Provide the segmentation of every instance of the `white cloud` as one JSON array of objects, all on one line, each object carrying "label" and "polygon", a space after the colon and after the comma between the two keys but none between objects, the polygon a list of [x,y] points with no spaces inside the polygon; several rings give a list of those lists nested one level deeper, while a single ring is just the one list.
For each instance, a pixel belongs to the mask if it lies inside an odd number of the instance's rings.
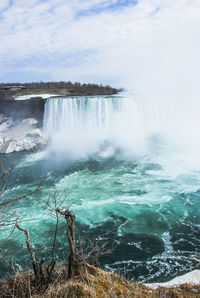
[{"label": "white cloud", "polygon": [[0,5],[0,12],[4,11],[9,5],[9,0],[1,0]]},{"label": "white cloud", "polygon": [[[200,44],[197,37],[200,32],[200,4],[199,0],[139,0],[137,5],[113,10],[104,10],[100,13],[86,15],[81,17],[79,11],[88,11],[103,4],[105,9],[109,4],[114,4],[118,1],[83,0],[72,0],[68,1],[60,0],[51,0],[40,3],[40,0],[15,1],[8,9],[3,12],[0,22],[1,35],[0,40],[0,66],[2,79],[16,72],[20,77],[25,79],[25,73],[38,73],[38,80],[43,79],[69,79],[73,80],[105,82],[134,87],[141,91],[146,83],[146,89],[157,89],[156,84],[165,89],[176,89],[174,81],[177,81],[177,86],[192,79],[189,90],[197,88],[196,77],[199,73],[197,68],[199,64],[198,53],[200,49]],[[0,9],[6,6],[8,1],[1,1]]]}]

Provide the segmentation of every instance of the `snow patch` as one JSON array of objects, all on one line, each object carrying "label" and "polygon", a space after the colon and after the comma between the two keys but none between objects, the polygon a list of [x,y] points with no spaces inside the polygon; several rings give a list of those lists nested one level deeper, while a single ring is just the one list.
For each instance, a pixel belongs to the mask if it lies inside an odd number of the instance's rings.
[{"label": "snow patch", "polygon": [[59,96],[56,94],[32,94],[28,95],[18,96],[14,99],[17,100],[26,100],[31,98],[40,97],[44,99],[46,99],[50,97]]},{"label": "snow patch", "polygon": [[168,282],[159,283],[145,284],[145,285],[154,289],[158,288],[159,287],[168,287],[177,286],[186,283],[188,283],[192,285],[199,285],[200,283],[200,270],[195,270],[193,271],[192,271],[183,275],[177,277]]}]

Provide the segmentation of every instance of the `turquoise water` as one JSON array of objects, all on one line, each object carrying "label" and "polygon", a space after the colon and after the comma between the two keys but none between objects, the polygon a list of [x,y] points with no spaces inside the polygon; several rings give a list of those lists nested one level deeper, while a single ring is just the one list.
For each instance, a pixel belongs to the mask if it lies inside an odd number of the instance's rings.
[{"label": "turquoise water", "polygon": [[[103,141],[96,143],[91,152],[80,140],[79,147],[86,153],[79,155],[80,151],[75,150],[75,155],[71,154],[71,149],[64,154],[67,145],[57,144],[57,148],[49,146],[43,151],[32,153],[17,153],[8,155],[8,164],[15,163],[15,168],[4,195],[6,197],[27,193],[41,181],[42,177],[46,178],[41,191],[28,198],[14,203],[11,208],[21,215],[22,225],[29,229],[32,242],[35,248],[45,250],[35,250],[38,257],[45,256],[48,261],[50,253],[47,249],[51,246],[55,219],[49,215],[45,202],[55,191],[60,198],[65,200],[63,206],[69,206],[76,216],[76,234],[87,244],[89,240],[94,240],[100,244],[107,242],[108,247],[116,246],[112,254],[103,255],[99,260],[102,267],[119,273],[133,280],[149,282],[165,281],[181,274],[200,267],[200,212],[199,208],[200,192],[200,170],[198,162],[191,163],[191,157],[195,156],[189,149],[187,153],[179,148],[175,151],[173,146],[161,141],[160,135],[153,134],[149,137],[148,150],[142,150],[142,154],[137,154],[139,148],[119,146],[119,142]],[[15,231],[13,238],[4,245],[8,249],[8,255],[12,257],[15,264],[19,269],[23,265],[30,266],[29,256],[26,251],[24,237],[19,231]],[[61,219],[56,248],[56,256],[58,260],[64,260],[68,253],[68,249],[65,236],[65,222]],[[1,264],[1,270],[2,276],[8,268],[5,264]],[[6,231],[1,230],[2,239],[6,236]],[[88,139],[89,145],[91,140],[91,133]],[[130,140],[130,131],[127,136]],[[137,139],[135,134],[133,139]]]},{"label": "turquoise water", "polygon": [[[42,177],[47,177],[41,191],[29,198],[14,204],[12,208],[21,214],[21,219],[26,220],[32,218],[31,222],[24,222],[23,226],[29,228],[32,241],[36,248],[49,248],[51,243],[53,226],[55,221],[46,212],[46,206],[41,199],[45,199],[56,190],[61,198],[67,197],[65,205],[70,207],[76,216],[77,234],[83,239],[95,239],[101,243],[108,240],[108,246],[117,245],[112,254],[103,256],[100,260],[103,267],[128,275],[132,279],[147,281],[162,281],[176,275],[199,267],[199,256],[200,229],[199,220],[200,216],[199,207],[200,190],[198,186],[199,180],[199,172],[188,175],[179,175],[174,179],[167,175],[160,165],[147,159],[127,160],[118,153],[105,157],[100,153],[92,156],[88,159],[60,165],[52,164],[52,159],[36,159],[41,153],[21,155],[15,154],[11,157],[18,162],[8,188],[4,195],[7,196],[25,193],[34,188]],[[14,239],[7,244],[17,259],[17,264],[28,263],[28,254],[20,247],[25,245],[23,236],[16,231]],[[61,221],[61,230],[59,234],[56,252],[59,259],[65,258],[67,251],[64,230],[64,222]],[[38,252],[39,256],[44,254],[48,259],[48,252]]]}]

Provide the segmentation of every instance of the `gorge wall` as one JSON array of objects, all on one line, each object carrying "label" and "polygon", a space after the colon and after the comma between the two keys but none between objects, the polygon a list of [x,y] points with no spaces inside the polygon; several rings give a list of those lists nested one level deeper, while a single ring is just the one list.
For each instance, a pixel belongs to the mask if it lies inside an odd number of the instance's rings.
[{"label": "gorge wall", "polygon": [[12,117],[13,121],[21,120],[29,118],[33,118],[37,120],[39,125],[37,126],[42,127],[43,123],[43,119],[45,102],[46,100],[40,97],[35,97],[37,98],[33,98],[26,100],[10,100],[0,99],[0,114],[2,114],[8,117]]},{"label": "gorge wall", "polygon": [[46,143],[42,133],[45,99],[38,97],[25,100],[0,99],[0,153],[6,154],[14,152],[35,150],[45,145]]}]

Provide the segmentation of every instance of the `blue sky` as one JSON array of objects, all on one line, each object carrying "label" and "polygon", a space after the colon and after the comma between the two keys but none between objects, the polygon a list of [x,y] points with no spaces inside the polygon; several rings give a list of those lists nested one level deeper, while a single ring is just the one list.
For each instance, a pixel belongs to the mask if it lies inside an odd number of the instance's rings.
[{"label": "blue sky", "polygon": [[[107,83],[117,86],[136,86],[140,89],[144,83],[153,85],[156,81],[160,80],[160,85],[164,87],[164,82],[173,85],[175,80],[183,83],[198,75],[199,62],[198,55],[200,47],[197,37],[199,29],[200,1],[194,0],[86,0],[0,0],[0,82],[64,80],[87,82]],[[190,77],[183,74],[186,67],[190,72]],[[190,89],[196,87],[190,84]]]},{"label": "blue sky", "polygon": [[80,4],[80,9],[78,10],[77,15],[79,17],[88,16],[102,13],[103,12],[112,12],[115,10],[117,10],[125,8],[129,6],[133,6],[137,4],[137,0],[117,0],[115,1],[104,1],[98,2],[90,7],[86,9],[81,9],[81,5]]}]

